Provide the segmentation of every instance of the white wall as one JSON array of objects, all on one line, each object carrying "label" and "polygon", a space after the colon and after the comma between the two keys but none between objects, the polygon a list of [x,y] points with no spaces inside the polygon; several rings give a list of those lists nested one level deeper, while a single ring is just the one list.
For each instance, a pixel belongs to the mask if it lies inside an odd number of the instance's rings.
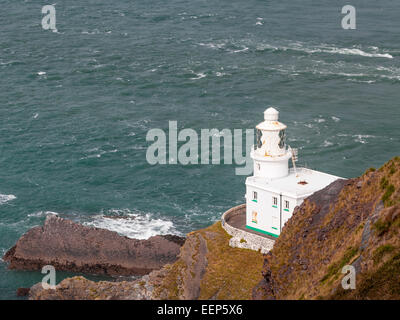
[{"label": "white wall", "polygon": [[[251,227],[261,230],[265,231],[272,234],[279,235],[280,233],[280,203],[279,194],[272,193],[252,186],[247,186],[246,199],[246,224]],[[257,202],[252,201],[253,199],[253,191],[257,191]],[[273,196],[277,197],[278,201],[276,208],[273,205]],[[257,223],[253,222],[253,212],[257,212]]]},{"label": "white wall", "polygon": [[289,173],[288,159],[281,161],[274,161],[264,162],[255,160],[253,161],[254,165],[254,176],[273,178],[278,178],[287,176]]},{"label": "white wall", "polygon": [[[282,204],[280,199],[280,194],[267,191],[251,186],[247,186],[246,199],[246,225],[263,231],[277,235],[280,235],[281,230],[287,221],[292,217],[294,209],[303,202],[304,198],[298,199],[282,195]],[[257,223],[252,221],[254,211],[257,212]],[[257,202],[253,202],[253,192],[257,191]],[[289,209],[285,211],[285,201],[289,201]],[[278,200],[276,207],[274,207],[273,200],[275,196]],[[280,211],[281,207],[280,206],[282,205],[282,211]]]}]

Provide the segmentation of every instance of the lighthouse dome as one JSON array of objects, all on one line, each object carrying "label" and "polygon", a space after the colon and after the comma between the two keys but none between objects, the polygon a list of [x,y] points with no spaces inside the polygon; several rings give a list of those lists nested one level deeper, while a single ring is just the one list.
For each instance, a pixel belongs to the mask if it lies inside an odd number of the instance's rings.
[{"label": "lighthouse dome", "polygon": [[256,126],[256,128],[261,130],[276,131],[282,130],[286,129],[286,125],[278,121],[279,115],[279,111],[272,107],[270,107],[264,111],[264,121]]},{"label": "lighthouse dome", "polygon": [[277,121],[279,117],[279,111],[272,107],[270,107],[264,111],[264,120],[267,121]]}]

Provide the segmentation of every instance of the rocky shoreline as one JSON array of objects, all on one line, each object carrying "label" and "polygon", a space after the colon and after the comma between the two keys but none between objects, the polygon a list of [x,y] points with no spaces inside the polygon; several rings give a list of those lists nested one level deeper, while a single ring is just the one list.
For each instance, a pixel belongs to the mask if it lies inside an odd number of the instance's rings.
[{"label": "rocky shoreline", "polygon": [[158,270],[166,264],[175,262],[185,239],[174,235],[154,236],[146,240],[131,239],[108,230],[84,226],[69,220],[52,215],[48,215],[43,226],[35,227],[26,232],[8,252],[4,255],[3,260],[9,263],[8,268],[19,270],[39,270],[46,265],[53,265],[57,271],[67,271],[83,273],[116,276],[143,275],[147,274],[154,270]]}]

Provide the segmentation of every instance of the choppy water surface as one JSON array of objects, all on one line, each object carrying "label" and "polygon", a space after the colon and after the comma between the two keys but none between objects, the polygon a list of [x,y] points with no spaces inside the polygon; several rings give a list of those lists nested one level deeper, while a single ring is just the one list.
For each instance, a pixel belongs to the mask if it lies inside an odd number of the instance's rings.
[{"label": "choppy water surface", "polygon": [[[281,120],[288,125],[288,144],[300,148],[300,164],[346,177],[359,175],[368,167],[380,165],[399,153],[400,49],[399,39],[400,3],[393,1],[356,0],[351,3],[357,8],[357,30],[347,32],[341,28],[341,7],[347,3],[340,1],[254,1],[127,1],[70,1],[56,4],[58,33],[41,29],[41,5],[36,1],[18,1],[4,0],[0,13],[0,256],[28,229],[43,222],[46,215],[53,213],[90,225],[111,229],[135,238],[145,238],[158,233],[183,233],[206,226],[218,219],[224,210],[244,201],[244,176],[235,176],[234,165],[150,166],[146,161],[146,132],[152,128],[168,128],[168,120],[177,120],[179,128],[192,128],[199,131],[203,128],[252,128],[262,120],[262,112],[271,104],[281,111]],[[41,279],[41,273],[8,271],[0,260],[0,298],[14,298],[16,287],[29,286]],[[109,219],[109,214],[122,219]]]}]

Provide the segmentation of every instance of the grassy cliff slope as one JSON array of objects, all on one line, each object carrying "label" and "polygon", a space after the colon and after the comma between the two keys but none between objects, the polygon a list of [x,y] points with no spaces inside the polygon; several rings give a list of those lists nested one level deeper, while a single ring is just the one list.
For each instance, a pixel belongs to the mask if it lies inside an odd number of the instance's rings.
[{"label": "grassy cliff slope", "polygon": [[[263,269],[263,279],[254,289],[252,298],[259,299],[400,299],[400,158],[396,157],[377,170],[370,168],[359,178],[338,181],[308,198],[295,212],[284,228],[272,251],[266,257]],[[341,283],[343,278],[342,269],[345,265],[353,265],[356,271],[356,290],[343,290]]]}]

